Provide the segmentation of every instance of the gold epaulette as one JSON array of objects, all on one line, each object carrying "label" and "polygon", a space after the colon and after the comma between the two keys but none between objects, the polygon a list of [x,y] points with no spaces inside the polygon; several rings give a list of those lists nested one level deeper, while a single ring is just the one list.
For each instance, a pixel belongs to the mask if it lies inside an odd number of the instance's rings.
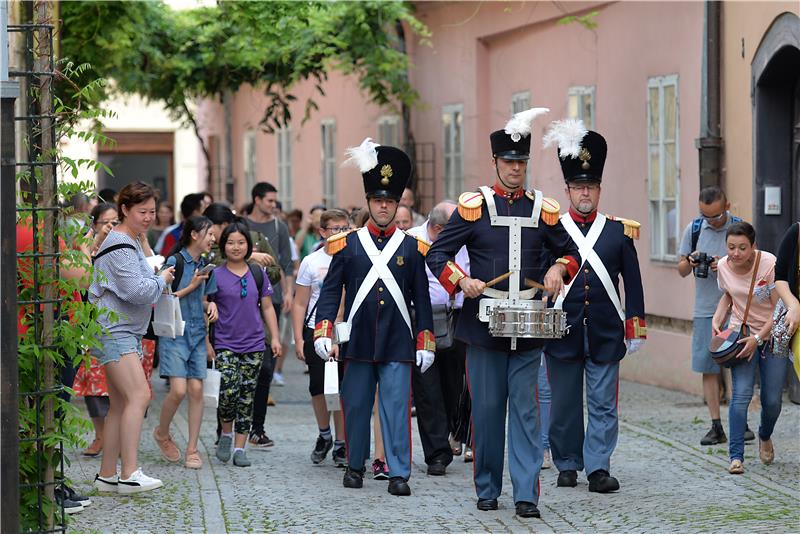
[{"label": "gold epaulette", "polygon": [[346,236],[354,230],[349,230],[334,235],[330,237],[326,240],[326,251],[329,255],[333,255],[337,253],[346,247],[347,243]]},{"label": "gold epaulette", "polygon": [[457,209],[460,216],[465,220],[469,222],[473,222],[480,219],[482,213],[483,195],[479,192],[464,192],[459,196]]},{"label": "gold epaulette", "polygon": [[413,236],[417,241],[417,249],[420,254],[425,258],[432,244],[417,236]]},{"label": "gold epaulette", "polygon": [[619,222],[624,225],[624,234],[630,238],[638,241],[640,234],[640,228],[641,224],[634,220],[611,216],[612,215],[606,215],[606,218],[612,220]]},{"label": "gold epaulette", "polygon": [[547,224],[551,226],[555,225],[558,222],[560,214],[560,204],[555,199],[547,197],[542,198],[541,219]]}]

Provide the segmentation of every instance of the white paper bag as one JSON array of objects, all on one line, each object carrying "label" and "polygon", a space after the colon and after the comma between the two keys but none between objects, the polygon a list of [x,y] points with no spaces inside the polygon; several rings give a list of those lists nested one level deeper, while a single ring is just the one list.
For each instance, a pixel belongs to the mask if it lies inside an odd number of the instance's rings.
[{"label": "white paper bag", "polygon": [[212,368],[207,370],[207,376],[203,383],[203,392],[204,406],[212,408],[217,408],[218,406],[221,378],[221,372],[215,369],[215,364],[212,360]]},{"label": "white paper bag", "polygon": [[340,410],[341,408],[339,393],[339,385],[338,364],[335,360],[330,360],[325,363],[324,372],[324,392],[327,408],[331,412]]},{"label": "white paper bag", "polygon": [[178,335],[178,328],[181,329],[180,335],[182,335],[182,326],[176,322],[176,317],[181,317],[180,306],[178,298],[171,294],[162,294],[156,302],[153,319],[153,327],[154,333],[158,336],[174,338]]}]

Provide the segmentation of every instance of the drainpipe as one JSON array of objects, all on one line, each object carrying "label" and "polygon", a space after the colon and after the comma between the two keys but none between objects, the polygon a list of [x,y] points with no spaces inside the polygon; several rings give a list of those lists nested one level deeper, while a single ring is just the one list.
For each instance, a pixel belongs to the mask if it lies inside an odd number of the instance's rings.
[{"label": "drainpipe", "polygon": [[694,141],[699,154],[699,166],[700,188],[714,185],[719,186],[722,182],[722,141],[720,128],[721,116],[721,17],[722,3],[718,1],[705,1],[704,28],[704,37],[702,77],[701,116],[700,137]]},{"label": "drainpipe", "polygon": [[[227,184],[233,183],[233,176],[232,172],[233,166],[233,159],[232,120],[231,102],[232,96],[230,90],[225,90],[222,95],[224,122],[225,165],[224,174],[225,172],[225,180],[221,188],[223,198],[227,189]],[[234,191],[232,201],[236,206],[236,184],[234,184]]]}]

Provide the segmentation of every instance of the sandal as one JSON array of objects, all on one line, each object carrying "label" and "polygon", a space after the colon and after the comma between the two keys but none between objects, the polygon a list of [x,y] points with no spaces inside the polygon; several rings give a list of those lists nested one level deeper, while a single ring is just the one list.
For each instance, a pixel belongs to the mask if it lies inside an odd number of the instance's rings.
[{"label": "sandal", "polygon": [[744,474],[744,469],[743,462],[738,459],[733,459],[727,471],[731,474]]},{"label": "sandal", "polygon": [[191,452],[187,450],[186,452],[185,467],[191,469],[201,469],[203,464],[202,460],[197,450]]},{"label": "sandal", "polygon": [[765,465],[771,465],[774,461],[774,447],[771,439],[762,441],[759,436],[759,454],[761,462]]}]

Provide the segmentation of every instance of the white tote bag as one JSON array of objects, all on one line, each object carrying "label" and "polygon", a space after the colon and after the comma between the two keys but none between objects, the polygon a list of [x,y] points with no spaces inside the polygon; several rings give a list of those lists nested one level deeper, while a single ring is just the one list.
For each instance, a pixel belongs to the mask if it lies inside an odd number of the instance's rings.
[{"label": "white tote bag", "polygon": [[[153,318],[153,328],[154,332],[157,336],[174,338],[179,335],[178,330],[180,323],[176,324],[176,318],[181,316],[179,300],[174,295],[165,293],[161,295],[156,303]],[[183,333],[181,327],[180,336]]]},{"label": "white tote bag", "polygon": [[331,412],[340,410],[341,408],[339,392],[339,384],[338,363],[334,360],[330,360],[325,363],[324,372],[324,392],[327,408]]},{"label": "white tote bag", "polygon": [[218,406],[221,381],[221,373],[215,367],[215,361],[212,359],[212,368],[207,370],[207,374],[205,379],[203,382],[203,390],[204,406],[212,408],[217,408]]}]

